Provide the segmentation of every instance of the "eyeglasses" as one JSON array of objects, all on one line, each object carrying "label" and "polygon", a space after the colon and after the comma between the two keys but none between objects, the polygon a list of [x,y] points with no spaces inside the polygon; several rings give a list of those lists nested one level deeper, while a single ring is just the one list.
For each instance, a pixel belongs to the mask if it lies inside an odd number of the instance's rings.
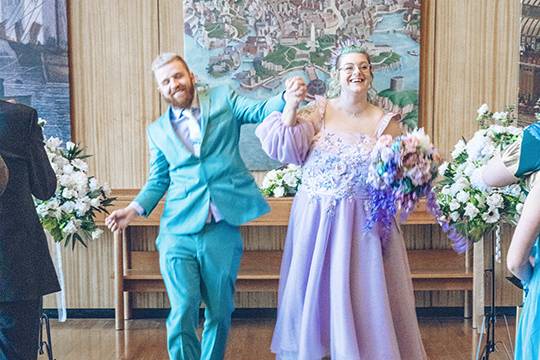
[{"label": "eyeglasses", "polygon": [[371,65],[368,63],[352,64],[354,63],[346,63],[337,70],[342,71],[346,74],[351,74],[353,73],[355,69],[363,73],[370,73],[371,71]]}]

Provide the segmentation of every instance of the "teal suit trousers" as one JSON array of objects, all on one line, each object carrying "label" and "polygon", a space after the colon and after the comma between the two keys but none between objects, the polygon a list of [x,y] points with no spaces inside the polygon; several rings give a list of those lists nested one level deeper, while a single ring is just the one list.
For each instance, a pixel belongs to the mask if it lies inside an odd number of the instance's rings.
[{"label": "teal suit trousers", "polygon": [[[160,258],[160,267],[171,305],[171,311],[167,319],[167,341],[170,359],[179,360],[220,360],[224,358],[228,333],[234,308],[234,289],[243,249],[242,239],[238,227],[222,222],[206,224],[200,232],[188,235],[159,235],[157,242]],[[198,323],[200,301],[206,304],[204,329],[202,336],[202,348],[196,332]]]}]

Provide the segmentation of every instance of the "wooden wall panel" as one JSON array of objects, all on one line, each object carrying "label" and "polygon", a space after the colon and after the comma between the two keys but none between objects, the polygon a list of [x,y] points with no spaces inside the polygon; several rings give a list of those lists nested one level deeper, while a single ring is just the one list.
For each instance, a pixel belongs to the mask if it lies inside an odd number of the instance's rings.
[{"label": "wooden wall panel", "polygon": [[518,0],[439,0],[434,2],[435,8],[435,25],[433,47],[430,51],[434,54],[433,90],[433,112],[431,116],[433,124],[434,141],[444,154],[449,154],[455,143],[463,136],[470,137],[478,128],[475,120],[477,108],[484,103],[501,112],[505,105],[516,104],[518,89],[519,32],[520,5]]},{"label": "wooden wall panel", "polygon": [[[182,0],[108,0],[78,1],[72,0],[69,9],[74,138],[95,155],[90,161],[92,171],[99,179],[109,182],[113,188],[139,188],[147,176],[147,148],[144,128],[164,110],[150,71],[151,60],[161,51],[183,52]],[[423,0],[424,14],[423,19],[421,121],[443,153],[447,155],[461,136],[469,137],[477,128],[474,119],[478,107],[486,101],[494,110],[517,101],[520,0]],[[113,308],[112,279],[112,237],[107,233],[102,239],[74,252],[64,250],[68,308]],[[436,226],[413,225],[403,227],[408,249],[449,248],[448,240]],[[275,249],[281,247],[286,228],[243,229],[247,249]],[[422,292],[416,294],[417,306],[462,306],[463,294],[453,292]],[[237,307],[275,307],[275,294],[246,294],[237,294]],[[156,308],[169,306],[164,294],[142,294],[133,297],[135,307]],[[133,229],[134,246],[141,249],[152,249],[157,229]],[[498,284],[498,305],[513,305],[519,303],[520,295],[502,279]],[[512,231],[505,228],[504,235],[506,248]],[[500,280],[506,271],[498,264],[497,273]],[[53,299],[47,298],[44,307],[55,307]],[[263,173],[254,173],[260,183]]]}]

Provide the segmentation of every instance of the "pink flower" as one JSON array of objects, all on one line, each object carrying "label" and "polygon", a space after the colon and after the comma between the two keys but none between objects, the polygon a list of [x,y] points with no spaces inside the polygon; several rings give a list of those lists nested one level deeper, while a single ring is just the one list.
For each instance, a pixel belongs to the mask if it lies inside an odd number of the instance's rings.
[{"label": "pink flower", "polygon": [[387,147],[391,145],[393,141],[393,139],[391,135],[385,134],[386,135],[382,135],[378,140],[379,145]]}]

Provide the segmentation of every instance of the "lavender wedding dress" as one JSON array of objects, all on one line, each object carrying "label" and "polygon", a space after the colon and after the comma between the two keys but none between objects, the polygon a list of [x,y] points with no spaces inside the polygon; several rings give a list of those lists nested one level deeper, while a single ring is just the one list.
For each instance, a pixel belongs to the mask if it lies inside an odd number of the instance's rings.
[{"label": "lavender wedding dress", "polygon": [[329,356],[333,360],[421,360],[427,358],[422,343],[415,311],[415,304],[406,251],[399,227],[394,223],[389,240],[383,250],[377,226],[368,232],[364,227],[369,210],[367,199],[366,178],[371,149],[388,124],[394,114],[386,114],[380,121],[379,131],[371,136],[337,132],[324,127],[326,99],[319,99],[298,113],[298,125],[290,127],[281,124],[281,113],[273,113],[257,128],[256,133],[269,156],[282,162],[303,165],[302,184],[294,199],[281,267],[277,321],[272,342],[272,351],[281,359],[315,360]]}]

